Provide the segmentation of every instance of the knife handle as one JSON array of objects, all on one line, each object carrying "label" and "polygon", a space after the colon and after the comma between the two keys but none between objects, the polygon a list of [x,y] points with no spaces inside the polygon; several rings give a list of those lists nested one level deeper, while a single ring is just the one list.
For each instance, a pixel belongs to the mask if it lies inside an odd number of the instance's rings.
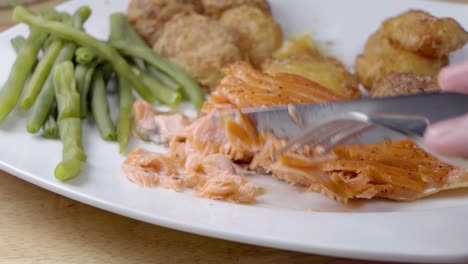
[{"label": "knife handle", "polygon": [[366,112],[369,114],[398,114],[414,116],[421,116],[426,117],[429,123],[433,123],[458,116],[468,113],[468,94],[446,92],[440,93],[426,93],[403,96],[390,97],[386,98],[378,98],[371,112]]}]

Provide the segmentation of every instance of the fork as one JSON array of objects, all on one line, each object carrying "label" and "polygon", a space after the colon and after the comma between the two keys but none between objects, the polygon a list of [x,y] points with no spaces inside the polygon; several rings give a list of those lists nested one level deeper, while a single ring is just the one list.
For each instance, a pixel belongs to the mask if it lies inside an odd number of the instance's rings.
[{"label": "fork", "polygon": [[454,166],[468,169],[468,160],[458,157],[451,157],[437,154],[428,149],[424,143],[423,139],[425,130],[429,124],[429,120],[425,116],[409,115],[385,114],[367,114],[360,112],[349,112],[319,125],[310,128],[299,135],[289,140],[285,146],[276,153],[276,157],[278,157],[288,150],[297,150],[305,145],[309,146],[320,154],[326,154],[336,146],[350,141],[365,132],[377,126],[383,127],[412,140],[425,151],[442,161]]}]

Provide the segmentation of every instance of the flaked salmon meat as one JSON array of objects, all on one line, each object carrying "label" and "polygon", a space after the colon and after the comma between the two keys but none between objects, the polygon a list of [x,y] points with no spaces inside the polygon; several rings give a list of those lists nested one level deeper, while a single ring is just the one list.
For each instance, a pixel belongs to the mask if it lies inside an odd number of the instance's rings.
[{"label": "flaked salmon meat", "polygon": [[146,141],[150,141],[158,143],[165,143],[169,142],[173,139],[182,138],[182,139],[186,137],[185,131],[185,127],[190,124],[189,119],[180,113],[160,113],[151,105],[143,101],[137,101],[133,104],[134,124],[133,131],[137,136]]},{"label": "flaked salmon meat", "polygon": [[436,159],[408,140],[390,141],[366,145],[346,145],[337,147],[326,155],[317,155],[315,151],[305,148],[295,152],[287,152],[278,158],[274,155],[285,145],[285,141],[270,134],[258,134],[253,126],[240,112],[233,118],[225,119],[215,122],[212,116],[216,110],[229,108],[234,110],[246,107],[254,107],[342,100],[347,99],[324,88],[312,81],[291,74],[280,74],[273,77],[256,70],[247,64],[239,63],[225,70],[226,75],[203,108],[203,113],[197,118],[190,121],[181,114],[174,113],[170,114],[159,113],[146,103],[136,102],[134,107],[135,129],[143,133],[144,139],[158,143],[169,142],[169,153],[159,154],[137,149],[130,153],[123,165],[124,172],[130,180],[144,186],[160,186],[180,191],[186,188],[193,188],[195,196],[241,203],[252,203],[260,192],[258,187],[249,181],[249,175],[253,172],[268,173],[277,178],[290,184],[306,187],[310,191],[319,192],[330,198],[345,203],[352,199],[370,199],[376,197],[394,200],[415,200],[443,190],[464,187],[468,187],[468,171],[455,168]]}]

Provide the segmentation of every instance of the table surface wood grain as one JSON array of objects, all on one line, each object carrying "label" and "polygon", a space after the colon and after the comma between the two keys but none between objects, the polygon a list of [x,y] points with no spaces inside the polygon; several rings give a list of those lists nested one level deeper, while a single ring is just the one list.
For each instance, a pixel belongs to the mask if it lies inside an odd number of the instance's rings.
[{"label": "table surface wood grain", "polygon": [[[98,209],[47,191],[1,171],[0,173],[0,263],[170,263],[181,264],[202,263],[209,264],[214,263],[235,264],[310,263],[314,264],[333,263],[364,263],[360,261],[355,261],[291,252],[225,241],[181,232],[145,223]],[[12,25],[10,17],[11,9],[3,7],[0,11],[0,31]],[[31,8],[36,10],[46,6],[53,6],[63,0],[29,0]],[[0,0],[1,7],[9,0]],[[454,2],[468,3],[468,0],[458,0]]]}]

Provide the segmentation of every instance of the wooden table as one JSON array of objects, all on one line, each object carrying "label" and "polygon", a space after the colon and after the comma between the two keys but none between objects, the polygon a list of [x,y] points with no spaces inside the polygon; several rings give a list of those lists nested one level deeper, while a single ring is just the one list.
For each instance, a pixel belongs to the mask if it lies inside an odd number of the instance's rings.
[{"label": "wooden table", "polygon": [[[214,264],[221,263],[225,264],[236,263],[250,264],[303,263],[321,264],[326,263],[364,263],[359,261],[342,260],[241,244],[189,234],[152,225],[101,210],[69,199],[40,188],[0,171],[0,263],[145,263],[164,263],[187,264],[195,263]],[[0,31],[14,24],[10,19],[10,10],[4,7],[0,12]],[[62,0],[48,0],[32,5],[33,9],[62,2]],[[468,0],[457,0],[467,4]],[[1,4],[8,0],[0,0]]]}]

